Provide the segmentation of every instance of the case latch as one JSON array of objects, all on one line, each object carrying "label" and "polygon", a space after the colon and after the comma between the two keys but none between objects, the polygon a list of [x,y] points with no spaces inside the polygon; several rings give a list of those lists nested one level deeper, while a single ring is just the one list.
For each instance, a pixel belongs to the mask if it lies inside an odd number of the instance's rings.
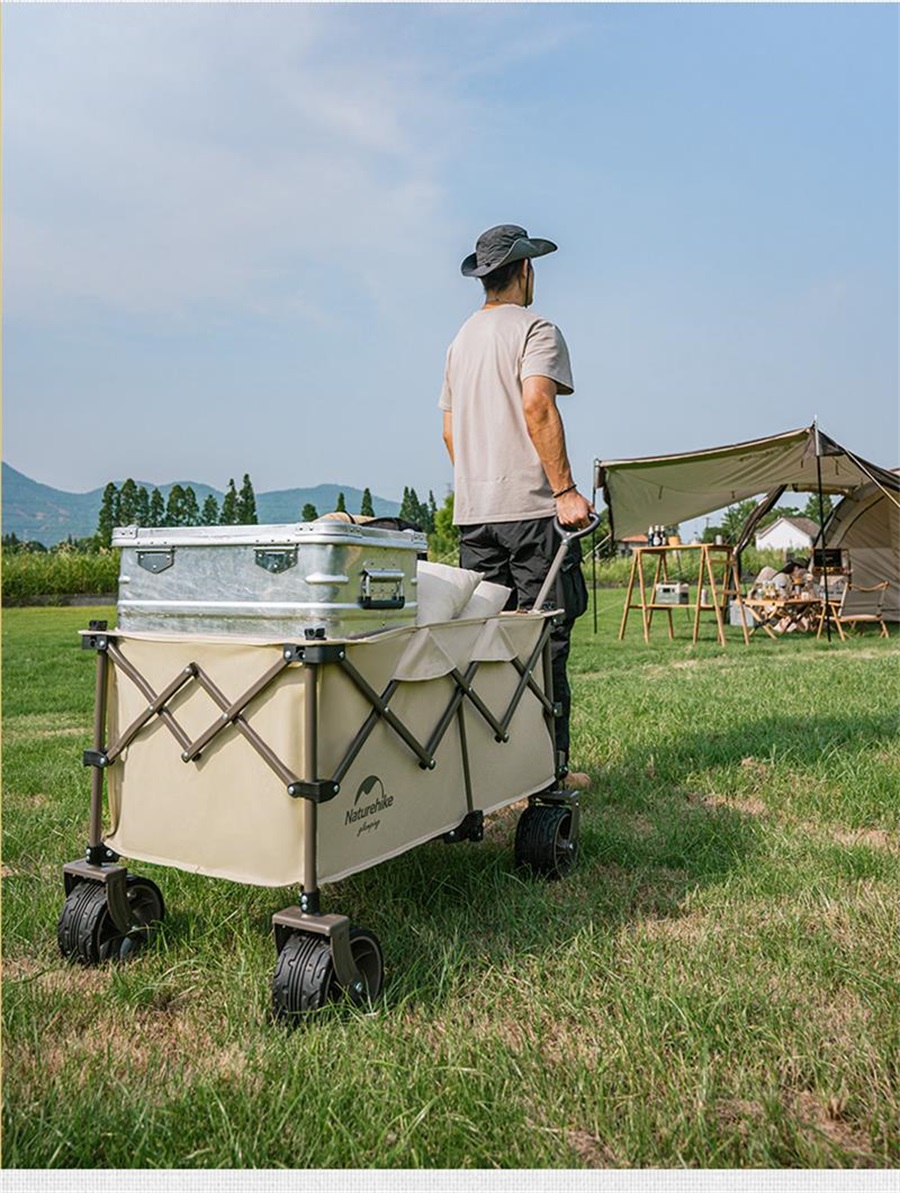
[{"label": "case latch", "polygon": [[297,546],[289,548],[269,549],[257,549],[255,553],[255,561],[257,565],[272,574],[279,574],[297,565],[298,557]]},{"label": "case latch", "polygon": [[174,565],[174,550],[170,548],[162,550],[138,550],[137,555],[138,566],[149,572],[158,574]]}]

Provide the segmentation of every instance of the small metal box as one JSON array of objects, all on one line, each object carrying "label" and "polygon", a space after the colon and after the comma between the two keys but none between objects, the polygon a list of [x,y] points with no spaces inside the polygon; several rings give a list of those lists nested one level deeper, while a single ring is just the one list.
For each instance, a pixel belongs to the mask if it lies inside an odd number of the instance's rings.
[{"label": "small metal box", "polygon": [[114,530],[112,544],[121,549],[118,603],[118,628],[132,632],[241,636],[268,639],[321,636],[353,637],[416,623],[416,558],[427,550],[427,538],[421,533],[324,520],[311,523],[146,529],[133,526]]},{"label": "small metal box", "polygon": [[676,583],[660,583],[656,585],[655,603],[666,605],[687,605],[689,601],[689,585],[683,581]]}]

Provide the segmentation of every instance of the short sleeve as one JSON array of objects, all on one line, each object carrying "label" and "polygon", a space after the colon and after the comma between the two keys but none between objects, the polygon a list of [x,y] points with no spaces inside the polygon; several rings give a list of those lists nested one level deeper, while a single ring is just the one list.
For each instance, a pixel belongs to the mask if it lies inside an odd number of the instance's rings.
[{"label": "short sleeve", "polygon": [[575,392],[568,349],[562,334],[555,325],[546,320],[538,319],[532,324],[527,333],[523,353],[520,375],[522,379],[532,376],[546,376],[556,383],[558,393],[569,394]]},{"label": "short sleeve", "polygon": [[448,348],[445,361],[445,369],[440,397],[438,405],[441,410],[448,412],[452,410],[452,396],[449,377],[450,369],[450,357],[451,349]]}]

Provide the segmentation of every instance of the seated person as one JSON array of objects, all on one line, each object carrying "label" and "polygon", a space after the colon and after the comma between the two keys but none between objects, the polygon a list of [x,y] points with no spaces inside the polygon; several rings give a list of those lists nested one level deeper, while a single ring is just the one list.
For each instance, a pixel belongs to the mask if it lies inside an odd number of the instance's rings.
[{"label": "seated person", "polygon": [[[773,582],[781,599],[805,596],[803,590],[808,581],[807,562],[788,559],[781,570],[774,578]],[[775,628],[783,632],[792,632],[799,629],[804,631],[810,629],[810,620],[805,607],[801,607],[802,611],[791,616],[784,617]]]},{"label": "seated person", "polygon": [[790,596],[795,586],[799,586],[803,582],[804,570],[800,563],[789,558],[774,578],[773,583],[781,596]]},{"label": "seated person", "polygon": [[751,585],[748,595],[750,599],[758,599],[763,597],[772,590],[775,578],[777,574],[776,569],[768,566],[762,568]]}]

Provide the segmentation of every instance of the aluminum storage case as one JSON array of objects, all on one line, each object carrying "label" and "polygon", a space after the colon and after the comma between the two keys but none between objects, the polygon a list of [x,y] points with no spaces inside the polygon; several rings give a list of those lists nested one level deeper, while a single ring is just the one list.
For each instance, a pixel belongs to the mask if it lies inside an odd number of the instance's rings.
[{"label": "aluminum storage case", "polygon": [[146,529],[133,526],[114,529],[112,543],[121,550],[117,626],[127,632],[240,636],[270,641],[282,637],[354,637],[415,624],[417,609],[416,582],[417,557],[428,548],[424,534],[324,519],[311,523]]}]

